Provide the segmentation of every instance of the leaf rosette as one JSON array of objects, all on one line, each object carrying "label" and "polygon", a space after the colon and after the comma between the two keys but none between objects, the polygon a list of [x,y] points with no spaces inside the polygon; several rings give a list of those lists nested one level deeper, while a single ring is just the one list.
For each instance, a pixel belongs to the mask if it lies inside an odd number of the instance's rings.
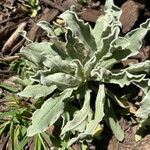
[{"label": "leaf rosette", "polygon": [[[120,21],[121,11],[118,7],[114,5],[112,0],[107,0],[105,6],[105,14],[99,17],[93,29],[88,23],[84,23],[84,21],[79,19],[75,12],[67,10],[62,14],[59,17],[64,20],[65,42],[60,41],[53,31],[52,26],[48,23],[44,21],[39,22],[38,25],[44,29],[50,38],[50,42],[32,43],[21,49],[20,53],[31,63],[35,73],[30,79],[35,83],[26,87],[23,91],[19,93],[20,96],[40,98],[55,92],[56,88],[59,93],[55,94],[43,104],[41,108],[35,111],[32,118],[32,124],[28,129],[28,136],[30,136],[46,131],[50,125],[52,125],[60,118],[64,119],[61,130],[61,137],[69,132],[78,135],[69,141],[68,145],[70,145],[76,141],[84,139],[87,137],[94,136],[96,129],[103,119],[109,125],[118,140],[123,141],[124,135],[118,121],[112,104],[112,100],[115,100],[121,107],[125,107],[120,98],[114,95],[107,88],[106,84],[118,85],[122,88],[133,84],[143,89],[145,95],[149,94],[148,83],[149,80],[146,75],[150,73],[150,60],[136,64],[132,64],[124,68],[115,68],[114,66],[124,60],[127,60],[128,58],[137,54],[142,45],[142,41],[150,29],[150,20],[148,20],[135,29],[128,33],[124,37],[120,35],[120,31],[121,25]],[[144,101],[148,102],[147,95],[141,104],[141,108],[137,111],[137,116],[141,117],[145,117],[149,116],[150,112],[146,106]],[[80,102],[80,107],[75,106],[75,110],[71,111],[66,107],[73,101]],[[96,95],[96,99],[91,96],[93,91]],[[69,114],[70,118],[64,118],[65,114]],[[95,103],[93,109],[91,106],[91,101]],[[144,114],[143,109],[146,109]],[[36,86],[37,92],[35,89]]]}]

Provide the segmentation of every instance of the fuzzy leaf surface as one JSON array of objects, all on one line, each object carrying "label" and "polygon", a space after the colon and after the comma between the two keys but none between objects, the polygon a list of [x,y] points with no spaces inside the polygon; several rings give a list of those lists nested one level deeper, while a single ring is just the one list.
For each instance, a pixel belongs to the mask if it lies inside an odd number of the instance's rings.
[{"label": "fuzzy leaf surface", "polygon": [[32,124],[33,125],[29,126],[27,133],[28,136],[32,136],[39,133],[46,131],[48,128],[48,126],[53,125],[64,111],[64,105],[65,105],[63,101],[66,99],[70,98],[71,95],[73,91],[73,89],[68,89],[66,90],[65,90],[58,96],[53,97],[47,100],[42,106],[42,107],[34,112],[32,118]]},{"label": "fuzzy leaf surface", "polygon": [[149,90],[143,99],[140,104],[140,108],[137,110],[136,115],[138,117],[144,119],[148,118],[150,115],[150,90]]},{"label": "fuzzy leaf surface", "polygon": [[91,91],[89,90],[86,92],[84,104],[81,110],[76,113],[73,119],[74,120],[69,121],[64,127],[62,130],[61,134],[63,134],[68,131],[75,130],[77,127],[82,125],[87,118],[88,114],[90,111],[90,95]]},{"label": "fuzzy leaf surface", "polygon": [[114,110],[111,104],[110,105],[110,101],[111,100],[107,99],[107,101],[106,105],[107,103],[106,108],[107,106],[106,111],[106,116],[108,123],[110,127],[113,132],[113,133],[115,136],[119,141],[123,141],[124,137],[124,133],[119,124],[119,122],[114,112]]},{"label": "fuzzy leaf surface", "polygon": [[25,97],[31,97],[38,98],[46,96],[52,93],[57,87],[56,85],[53,85],[49,87],[38,84],[36,85],[28,85],[24,90],[17,94],[20,96]]},{"label": "fuzzy leaf surface", "polygon": [[90,55],[91,52],[96,50],[96,44],[93,36],[91,32],[91,28],[88,23],[85,24],[82,19],[81,21],[74,12],[70,11],[65,11],[64,13],[60,15],[60,19],[61,18],[65,21],[66,25],[66,27],[72,31],[73,35],[79,39],[81,43],[82,42],[84,44],[87,51]]}]

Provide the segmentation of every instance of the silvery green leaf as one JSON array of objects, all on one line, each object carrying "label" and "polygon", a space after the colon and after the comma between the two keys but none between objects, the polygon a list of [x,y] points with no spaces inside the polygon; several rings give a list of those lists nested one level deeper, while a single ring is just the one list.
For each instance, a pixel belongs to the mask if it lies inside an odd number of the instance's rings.
[{"label": "silvery green leaf", "polygon": [[24,90],[17,94],[20,96],[25,97],[31,97],[38,98],[46,96],[50,94],[57,88],[56,85],[53,85],[49,87],[38,84],[36,85],[30,85],[26,86]]},{"label": "silvery green leaf", "polygon": [[51,73],[55,73],[60,72],[69,73],[74,72],[74,68],[70,65],[72,64],[69,64],[69,61],[63,60],[62,61],[61,57],[57,56],[47,55],[43,56],[46,58],[43,60],[43,65],[52,71],[51,72]]},{"label": "silvery green leaf", "polygon": [[145,78],[145,74],[132,74],[125,70],[126,71],[120,70],[122,71],[114,72],[114,73],[106,69],[102,68],[97,67],[99,68],[94,69],[91,74],[93,77],[94,79],[94,76],[96,81],[97,81],[109,83],[117,84],[121,87],[125,87],[123,86],[128,85],[132,83],[133,82],[140,82]]},{"label": "silvery green leaf", "polygon": [[[127,40],[128,40],[129,44],[125,49],[124,51],[128,51],[126,50],[130,51],[130,55],[129,53],[124,59],[128,58],[129,57],[133,56],[137,54],[139,49],[140,49],[142,45],[142,41],[150,29],[150,19],[145,22],[146,23],[141,24],[139,28],[133,30],[124,36],[126,37],[122,38],[119,38],[118,40],[123,40],[124,42],[124,38]],[[121,45],[121,42],[118,44],[116,39],[116,42],[115,44],[117,44],[113,46],[118,47],[120,46],[121,48],[124,44],[123,41]]]},{"label": "silvery green leaf", "polygon": [[64,111],[64,100],[70,98],[71,95],[73,91],[73,89],[69,89],[65,90],[58,96],[53,97],[47,100],[42,106],[42,107],[34,112],[32,118],[32,125],[28,127],[27,134],[28,136],[32,136],[39,133],[46,131],[50,125],[53,125]]},{"label": "silvery green leaf", "polygon": [[82,80],[84,80],[84,70],[83,66],[79,60],[78,59],[74,59],[72,62],[72,63],[75,67],[75,77],[80,78]]},{"label": "silvery green leaf", "polygon": [[150,89],[144,97],[140,104],[140,108],[137,110],[136,115],[138,117],[144,119],[148,118],[150,115]]},{"label": "silvery green leaf", "polygon": [[83,43],[85,47],[89,54],[91,54],[91,52],[96,51],[96,44],[93,36],[91,32],[91,28],[88,23],[85,24],[82,19],[81,21],[74,12],[70,11],[66,11],[58,17],[62,18],[65,22],[66,27],[72,31],[73,35],[74,36],[78,38],[79,40],[79,42]]},{"label": "silvery green leaf", "polygon": [[55,85],[61,90],[63,90],[67,88],[74,87],[78,86],[80,84],[81,80],[81,79],[70,74],[65,73],[61,72],[60,73],[57,69],[57,71],[55,74],[54,70],[38,70],[36,74],[35,75],[30,77],[31,80],[39,83],[43,85],[50,86]]},{"label": "silvery green leaf", "polygon": [[75,142],[84,138],[88,136],[93,136],[95,132],[97,125],[98,127],[99,122],[101,122],[105,114],[104,113],[105,94],[105,88],[103,84],[101,84],[100,86],[99,84],[98,96],[97,94],[95,105],[95,110],[94,119],[91,118],[89,121],[89,124],[87,121],[85,131],[79,134],[78,137],[74,138],[69,141],[68,146],[72,145]]},{"label": "silvery green leaf", "polygon": [[[105,46],[102,42],[102,40],[109,36],[112,32],[115,29],[113,28],[119,27],[121,26],[121,22],[119,21],[121,13],[121,10],[117,7],[111,2],[112,3],[108,3],[110,5],[111,9],[110,8],[105,10],[105,15],[101,15],[98,19],[95,26],[93,30],[93,34],[95,38],[96,42],[99,46],[97,46],[99,50],[102,44],[103,45]],[[107,3],[107,1],[105,2]]]},{"label": "silvery green leaf", "polygon": [[144,79],[140,82],[133,82],[133,84],[134,84],[138,87],[143,90],[144,94],[148,94],[147,93],[149,89],[149,87],[148,83],[149,79]]},{"label": "silvery green leaf", "polygon": [[112,104],[111,104],[109,99],[107,99],[107,102],[105,106],[106,106],[105,109],[106,113],[106,117],[107,123],[108,123],[110,127],[113,132],[113,133],[115,136],[119,141],[123,141],[124,137],[124,135],[123,131],[120,126],[119,123],[119,121],[118,121],[116,116],[114,112],[115,112],[112,106]]},{"label": "silvery green leaf", "polygon": [[104,57],[105,57],[106,54],[109,53],[110,49],[112,46],[113,41],[118,37],[119,31],[120,31],[118,27],[114,27],[116,28],[113,28],[109,35],[105,38],[102,39],[102,41],[103,45],[102,45],[100,50],[97,50],[94,54],[92,58],[91,56],[91,58],[85,65],[85,75],[88,77],[90,75],[91,71],[94,67],[96,67],[100,64],[101,66],[101,64],[100,60]]},{"label": "silvery green leaf", "polygon": [[[126,84],[128,86],[129,85],[133,82],[140,82],[145,78],[145,74],[134,75],[129,73],[130,72],[122,72],[117,74],[113,74],[109,77],[111,78],[108,78],[108,83],[112,83],[117,84],[121,87],[124,87]],[[107,77],[105,81],[107,82]]]},{"label": "silvery green leaf", "polygon": [[117,8],[111,0],[111,2],[107,2],[106,0],[105,7],[107,8],[109,8],[105,10],[105,15],[102,15],[97,19],[96,24],[92,32],[96,42],[98,50],[99,48],[100,50],[100,48],[103,43],[102,44],[102,39],[108,37],[111,32],[114,27],[118,27],[121,26],[121,22],[119,20],[121,15],[121,11],[118,7]]},{"label": "silvery green leaf", "polygon": [[95,107],[95,111],[94,120],[98,121],[97,122],[98,124],[101,120],[102,121],[103,118],[105,114],[104,115],[104,110],[105,96],[105,88],[104,84],[100,84],[99,87],[98,93],[96,98]]},{"label": "silvery green leaf", "polygon": [[32,43],[28,45],[27,46],[22,48],[20,52],[21,54],[22,55],[28,60],[37,66],[41,66],[39,67],[43,66],[42,63],[42,62],[44,59],[41,55],[41,53],[46,51],[46,53],[49,49],[51,52],[51,44],[53,43],[48,43],[44,42],[46,43]]},{"label": "silvery green leaf", "polygon": [[41,21],[36,24],[41,27],[44,31],[46,31],[49,37],[51,36],[55,36],[55,34],[52,28],[52,27],[49,22],[45,21]]},{"label": "silvery green leaf", "polygon": [[77,127],[78,129],[78,126],[82,126],[80,125],[85,124],[85,120],[87,119],[88,115],[88,114],[91,110],[90,109],[90,95],[91,91],[89,90],[86,92],[85,99],[82,109],[76,113],[73,119],[74,120],[69,121],[64,127],[62,130],[61,134],[63,134],[67,132],[72,130],[76,130]]},{"label": "silvery green leaf", "polygon": [[118,40],[118,36],[120,32],[120,31],[119,27],[115,27],[113,28],[112,28],[110,33],[109,33],[107,37],[103,38],[102,43],[102,47],[100,51],[99,49],[99,53],[96,55],[98,55],[97,58],[99,60],[103,57],[105,57],[105,55],[108,55],[106,54],[111,52],[112,45],[113,47],[113,41],[114,43],[117,38]]},{"label": "silvery green leaf", "polygon": [[[105,114],[104,115],[104,111],[105,95],[105,89],[104,84],[100,84],[102,85],[99,85],[99,88],[98,93],[96,99],[95,106],[95,110],[94,119],[89,121],[89,122],[86,127],[85,131],[83,133],[85,135],[93,136],[94,133],[96,128],[98,125],[102,120]],[[80,134],[81,136],[82,134],[82,133]]]},{"label": "silvery green leaf", "polygon": [[68,29],[66,36],[66,50],[69,56],[73,59],[78,59],[82,62],[84,62],[84,60],[87,56],[86,57],[87,53],[86,55],[86,50],[84,46],[80,41],[79,43],[79,39],[76,37],[74,37],[72,31]]},{"label": "silvery green leaf", "polygon": [[[138,28],[134,30],[133,30],[127,34],[126,33],[125,38],[129,40],[130,41],[130,45],[126,47],[128,48],[125,49],[129,49],[131,52],[129,53],[131,54],[127,56],[127,58],[133,56],[137,54],[139,49],[140,49],[142,45],[142,41],[146,35],[147,33],[150,29],[150,28],[142,28],[142,26],[139,27],[141,28]],[[150,23],[150,19],[148,22],[147,20],[147,24],[144,25],[148,27]]]},{"label": "silvery green leaf", "polygon": [[99,88],[98,93],[96,99],[95,106],[95,110],[94,119],[89,121],[89,123],[88,123],[84,132],[79,135],[82,135],[93,136],[94,133],[96,128],[98,125],[102,120],[105,114],[104,115],[104,111],[105,95],[105,89],[104,84],[100,84],[102,85],[99,85]]},{"label": "silvery green leaf", "polygon": [[[111,30],[111,25],[110,27],[111,19],[109,14],[104,14],[106,15],[102,15],[97,19],[94,29],[93,28],[92,33],[95,39],[97,46],[98,49],[100,49],[102,45],[102,39],[106,37],[107,37]],[[106,32],[104,37],[103,38],[104,32]]]},{"label": "silvery green leaf", "polygon": [[[117,6],[114,5],[114,0],[106,0],[105,5],[105,9],[108,10],[114,10],[112,11],[117,12],[117,10],[121,11],[120,10]],[[116,9],[114,9],[115,6]],[[120,15],[121,15],[121,14],[120,13]],[[114,14],[114,16],[115,16],[115,15]]]},{"label": "silvery green leaf", "polygon": [[120,98],[119,96],[119,98],[115,95],[109,90],[107,88],[107,95],[113,100],[121,107],[123,108],[127,108],[128,106],[127,100],[123,98]]},{"label": "silvery green leaf", "polygon": [[21,54],[22,55],[28,60],[37,66],[41,68],[42,66],[43,68],[43,63],[41,63],[45,60],[45,56],[49,55],[54,56],[58,56],[59,52],[57,48],[51,43],[46,42],[40,43],[35,43],[37,42],[33,43],[32,43],[28,45],[27,46],[22,48],[20,52]]},{"label": "silvery green leaf", "polygon": [[112,50],[111,49],[112,55],[104,58],[106,59],[101,60],[101,67],[109,68],[109,69],[115,64],[119,62],[137,54],[138,54],[139,50],[140,49],[142,45],[142,41],[150,29],[149,27],[150,25],[150,20],[148,20],[144,23],[138,28],[132,31],[125,35],[125,37],[120,37],[116,39],[113,43]]},{"label": "silvery green leaf", "polygon": [[40,22],[36,24],[41,27],[43,30],[47,32],[47,34],[50,38],[50,40],[54,45],[51,46],[55,49],[57,49],[57,53],[63,58],[66,58],[67,56],[65,52],[65,48],[63,43],[58,39],[53,30],[54,30],[50,24],[48,22],[44,21],[40,21]]},{"label": "silvery green leaf", "polygon": [[150,73],[150,60],[146,60],[146,61],[135,64],[132,64],[127,68],[123,70],[126,70],[131,73],[134,74],[140,73],[143,72]]},{"label": "silvery green leaf", "polygon": [[61,73],[62,72],[52,74],[48,74],[43,72],[42,71],[39,79],[39,82],[43,85],[50,86],[55,85],[61,90],[68,89],[66,88],[71,88],[75,87],[79,85],[81,81],[77,78],[69,74]]}]

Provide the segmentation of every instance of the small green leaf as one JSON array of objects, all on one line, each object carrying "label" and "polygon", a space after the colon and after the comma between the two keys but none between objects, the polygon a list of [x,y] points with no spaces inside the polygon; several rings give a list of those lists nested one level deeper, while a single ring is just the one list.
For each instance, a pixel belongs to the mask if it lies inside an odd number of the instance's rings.
[{"label": "small green leaf", "polygon": [[2,88],[10,92],[14,92],[13,93],[17,92],[17,89],[16,89],[12,86],[8,84],[1,82],[0,83],[0,88]]},{"label": "small green leaf", "polygon": [[21,139],[21,140],[15,148],[15,150],[20,150],[24,149],[25,145],[27,144],[29,140],[28,137],[25,136],[25,137]]}]

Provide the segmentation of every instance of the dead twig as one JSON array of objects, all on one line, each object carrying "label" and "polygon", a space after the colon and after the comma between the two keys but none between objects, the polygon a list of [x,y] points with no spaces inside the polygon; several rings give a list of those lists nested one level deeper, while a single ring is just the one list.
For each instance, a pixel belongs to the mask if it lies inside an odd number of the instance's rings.
[{"label": "dead twig", "polygon": [[23,17],[23,13],[22,15],[16,16],[12,18],[8,18],[4,20],[0,21],[0,25],[7,22],[18,19],[22,17]]},{"label": "dead twig", "polygon": [[19,58],[19,56],[4,56],[6,57],[1,57],[0,60],[0,62],[3,62],[8,63],[13,61]]},{"label": "dead twig", "polygon": [[19,38],[20,37],[20,33],[25,27],[27,23],[26,22],[22,22],[24,23],[21,23],[15,31],[6,42],[3,47],[2,49],[2,53],[4,53],[10,50],[10,49],[16,42]]},{"label": "dead twig", "polygon": [[62,6],[58,5],[57,4],[52,2],[53,1],[46,0],[42,0],[45,4],[49,5],[54,8],[62,12],[66,11],[65,10]]},{"label": "dead twig", "polygon": [[15,45],[11,50],[11,53],[8,55],[10,56],[16,52],[20,47],[21,49],[21,47],[25,41],[25,39],[23,39]]}]

